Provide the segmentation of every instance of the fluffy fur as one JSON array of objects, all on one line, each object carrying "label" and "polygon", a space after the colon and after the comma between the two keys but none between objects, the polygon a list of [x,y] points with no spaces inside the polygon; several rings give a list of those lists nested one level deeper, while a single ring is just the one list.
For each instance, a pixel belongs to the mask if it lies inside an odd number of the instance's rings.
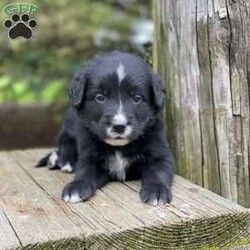
[{"label": "fluffy fur", "polygon": [[86,200],[92,196],[96,190],[113,180],[124,181],[142,178],[142,187],[140,193],[141,201],[153,205],[159,205],[171,202],[171,187],[174,169],[174,161],[169,147],[165,137],[165,129],[160,116],[160,111],[163,106],[164,98],[164,91],[159,77],[153,72],[151,68],[138,57],[130,54],[114,51],[95,57],[75,76],[70,85],[69,94],[71,105],[66,114],[63,126],[59,135],[58,150],[39,161],[38,166],[49,165],[49,168],[60,168],[65,171],[75,171],[74,180],[66,185],[62,193],[62,198],[68,202],[77,202]]}]

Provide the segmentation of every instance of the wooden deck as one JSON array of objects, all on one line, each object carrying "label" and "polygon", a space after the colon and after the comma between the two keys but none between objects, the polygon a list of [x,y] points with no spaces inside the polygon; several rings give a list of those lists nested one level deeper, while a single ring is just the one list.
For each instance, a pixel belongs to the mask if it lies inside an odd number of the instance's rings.
[{"label": "wooden deck", "polygon": [[[173,202],[169,205],[158,207],[149,206],[141,203],[139,198],[140,182],[111,183],[104,188],[98,191],[94,197],[85,203],[67,204],[60,199],[62,188],[68,181],[72,179],[72,175],[56,171],[50,171],[45,168],[38,169],[33,167],[39,158],[49,150],[34,150],[30,151],[0,152],[0,249],[14,249],[18,248],[33,249],[98,249],[102,250],[109,249],[140,249],[144,250],[151,249],[233,249],[237,246],[250,245],[250,212],[246,209],[187,181],[180,177],[176,176],[173,188]],[[239,249],[249,249],[244,247]]]}]

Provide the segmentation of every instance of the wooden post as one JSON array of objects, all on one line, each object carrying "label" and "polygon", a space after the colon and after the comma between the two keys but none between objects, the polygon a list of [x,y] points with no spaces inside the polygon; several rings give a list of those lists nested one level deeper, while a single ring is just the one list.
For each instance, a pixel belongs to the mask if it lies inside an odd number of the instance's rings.
[{"label": "wooden post", "polygon": [[249,173],[250,153],[250,125],[249,121],[250,97],[250,0],[153,0],[153,14],[155,23],[154,60],[154,67],[162,77],[166,85],[166,104],[164,114],[167,124],[167,134],[176,157],[179,174],[192,181],[245,206],[250,206],[250,177]]}]

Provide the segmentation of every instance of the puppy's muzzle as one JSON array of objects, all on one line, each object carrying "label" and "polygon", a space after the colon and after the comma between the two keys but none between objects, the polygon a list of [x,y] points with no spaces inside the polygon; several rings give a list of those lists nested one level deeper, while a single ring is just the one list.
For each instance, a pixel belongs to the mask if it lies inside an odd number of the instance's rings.
[{"label": "puppy's muzzle", "polygon": [[114,116],[111,122],[111,126],[107,128],[107,134],[108,138],[106,139],[106,143],[116,146],[122,146],[127,144],[130,142],[129,137],[131,135],[132,129],[131,125],[129,125],[127,118],[122,114],[118,114]]},{"label": "puppy's muzzle", "polygon": [[126,125],[122,124],[116,124],[112,126],[112,130],[116,133],[121,134],[123,134],[126,128]]},{"label": "puppy's muzzle", "polygon": [[117,137],[122,136],[127,137],[129,135],[127,130],[128,126],[128,121],[126,116],[122,113],[118,113],[112,118],[111,123],[111,132],[113,135],[112,137],[114,138],[117,133]]}]

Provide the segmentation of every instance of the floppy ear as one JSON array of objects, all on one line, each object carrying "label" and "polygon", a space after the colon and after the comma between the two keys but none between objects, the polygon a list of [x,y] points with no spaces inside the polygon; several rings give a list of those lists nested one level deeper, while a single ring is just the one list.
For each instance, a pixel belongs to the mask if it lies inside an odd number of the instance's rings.
[{"label": "floppy ear", "polygon": [[76,74],[72,81],[71,81],[69,89],[69,97],[72,105],[79,107],[83,100],[85,87],[86,83],[86,79],[85,72],[78,72],[80,73]]},{"label": "floppy ear", "polygon": [[160,110],[163,107],[164,103],[165,90],[161,82],[161,80],[159,76],[153,72],[152,75],[152,83],[153,93],[154,103],[156,107],[156,108]]}]

